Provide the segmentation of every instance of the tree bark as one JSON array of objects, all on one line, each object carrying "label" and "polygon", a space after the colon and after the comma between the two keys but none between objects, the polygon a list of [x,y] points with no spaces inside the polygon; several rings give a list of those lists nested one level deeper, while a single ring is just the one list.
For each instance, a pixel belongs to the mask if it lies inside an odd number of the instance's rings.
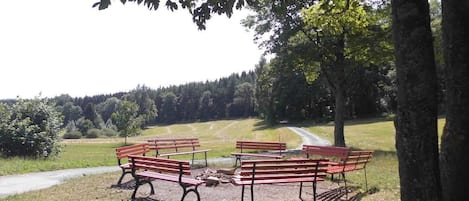
[{"label": "tree bark", "polygon": [[393,36],[395,47],[398,93],[397,94],[398,104],[395,122],[396,132],[396,145],[399,167],[401,194],[401,201],[441,201],[441,184],[439,174],[437,123],[437,83],[429,15],[429,6],[427,0],[392,0]]},{"label": "tree bark", "polygon": [[452,201],[467,200],[469,197],[469,191],[467,185],[469,178],[469,140],[469,102],[469,5],[469,1],[446,0],[442,2],[443,11],[443,33],[446,79],[447,86],[446,91],[447,103],[446,122],[442,138],[441,149],[441,175],[444,201]]},{"label": "tree bark", "polygon": [[345,49],[344,34],[338,37],[337,45],[336,50],[337,50],[336,55],[336,61],[334,66],[335,88],[334,92],[335,98],[335,104],[334,125],[334,145],[344,147],[346,146],[344,135],[344,126],[345,104],[345,86],[346,88],[345,79],[345,57],[344,53]]}]

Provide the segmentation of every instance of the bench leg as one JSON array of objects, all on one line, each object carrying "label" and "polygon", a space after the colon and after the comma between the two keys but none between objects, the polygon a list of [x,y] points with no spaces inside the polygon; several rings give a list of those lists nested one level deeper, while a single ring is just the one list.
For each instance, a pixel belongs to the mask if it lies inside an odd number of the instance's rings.
[{"label": "bench leg", "polygon": [[205,153],[205,161],[206,167],[208,167],[207,156],[207,152],[203,152]]},{"label": "bench leg", "polygon": [[368,191],[367,182],[366,168],[364,168],[365,184],[366,190],[367,191]]},{"label": "bench leg", "polygon": [[242,192],[241,201],[244,201],[244,187],[246,186],[242,185]]},{"label": "bench leg", "polygon": [[299,197],[300,200],[304,200],[302,198],[302,192],[303,182],[300,182],[300,186]]},{"label": "bench leg", "polygon": [[251,185],[251,201],[254,201],[254,185]]},{"label": "bench leg", "polygon": [[344,180],[345,191],[346,199],[347,201],[348,199],[348,194],[347,183],[345,175],[345,172],[343,172],[341,173]]},{"label": "bench leg", "polygon": [[235,165],[235,167],[238,167],[237,164],[239,160],[240,164],[241,166],[241,156],[236,156]]},{"label": "bench leg", "polygon": [[147,183],[149,184],[151,188],[151,192],[150,193],[151,195],[155,194],[154,187],[152,183],[151,184],[151,180],[144,180],[140,181],[140,179],[138,177],[134,180],[136,180],[136,185],[131,197],[133,201],[134,198],[135,200],[136,194],[137,192],[139,187],[144,184]]},{"label": "bench leg", "polygon": [[122,169],[122,174],[119,179],[117,183],[117,185],[119,185],[120,186],[125,175],[129,173],[133,173],[130,171],[125,171],[125,169]]},{"label": "bench leg", "polygon": [[195,153],[192,153],[192,165],[194,165],[194,157]]},{"label": "bench leg", "polygon": [[312,200],[316,201],[317,191],[317,182],[313,182],[313,197],[314,199]]},{"label": "bench leg", "polygon": [[183,197],[182,195],[181,201],[183,201],[189,192],[193,192],[195,193],[197,197],[197,201],[200,201],[200,195],[198,191],[198,186],[194,186],[196,187],[192,189],[188,189],[187,191],[187,186],[183,185],[180,186],[182,187],[184,192],[183,193]]}]

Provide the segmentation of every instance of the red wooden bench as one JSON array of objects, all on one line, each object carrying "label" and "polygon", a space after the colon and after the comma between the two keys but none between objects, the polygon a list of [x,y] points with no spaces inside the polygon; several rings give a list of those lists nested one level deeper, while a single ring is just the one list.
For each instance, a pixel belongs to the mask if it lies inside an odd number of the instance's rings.
[{"label": "red wooden bench", "polygon": [[151,194],[154,195],[154,187],[151,180],[162,180],[172,182],[177,182],[183,189],[183,194],[181,200],[182,201],[186,196],[189,192],[195,193],[198,201],[200,201],[200,195],[198,191],[198,186],[206,182],[189,177],[187,177],[191,175],[189,162],[170,159],[140,156],[132,156],[134,155],[128,157],[131,162],[132,174],[136,181],[136,185],[131,197],[133,199],[135,199],[138,188],[142,185],[146,183],[150,184],[151,190]]},{"label": "red wooden bench", "polygon": [[194,162],[194,155],[197,153],[204,153],[205,157],[205,166],[209,165],[207,164],[207,153],[211,149],[197,149],[197,147],[200,147],[199,138],[160,138],[148,140],[149,145],[151,150],[156,150],[156,157],[165,157],[170,158],[170,156],[181,155],[192,154],[192,165]]},{"label": "red wooden bench", "polygon": [[364,170],[365,182],[365,186],[367,190],[367,186],[366,165],[372,157],[373,151],[349,151],[349,152],[346,158],[338,164],[334,165],[328,167],[327,172],[329,174],[341,174],[343,178],[345,185],[345,189],[347,193],[347,184],[345,176],[346,171],[347,172],[354,171],[363,169]]},{"label": "red wooden bench", "polygon": [[330,165],[337,165],[347,157],[349,153],[350,149],[349,147],[326,146],[307,145],[303,145],[302,149],[303,153],[305,153],[308,159],[309,158],[328,158],[329,160]]},{"label": "red wooden bench", "polygon": [[251,200],[254,200],[254,185],[261,184],[295,183],[300,183],[299,197],[302,201],[302,192],[303,182],[312,182],[313,186],[313,196],[316,201],[316,183],[319,181],[323,181],[326,176],[326,172],[327,164],[325,159],[316,160],[316,159],[269,159],[265,160],[245,160],[241,162],[241,170],[240,174],[232,179],[233,184],[242,186],[241,200],[244,200],[244,185],[251,185]]},{"label": "red wooden bench", "polygon": [[[278,159],[283,157],[282,154],[283,151],[286,151],[286,143],[282,142],[268,142],[248,141],[237,141],[236,144],[236,148],[240,150],[241,151],[236,153],[232,153],[230,154],[236,157],[235,166],[236,168],[239,160],[241,163],[241,157],[244,156],[257,157],[272,158],[276,158]],[[247,150],[268,151],[278,151],[274,153],[247,153],[242,151],[246,151]]]},{"label": "red wooden bench", "polygon": [[145,155],[148,151],[149,153],[149,148],[148,144],[144,143],[146,144],[139,144],[122,147],[116,148],[116,154],[118,162],[118,164],[122,171],[122,174],[117,184],[120,185],[125,175],[126,174],[130,174],[131,172],[131,164],[129,163],[123,163],[122,164],[121,159],[126,158],[130,155]]}]

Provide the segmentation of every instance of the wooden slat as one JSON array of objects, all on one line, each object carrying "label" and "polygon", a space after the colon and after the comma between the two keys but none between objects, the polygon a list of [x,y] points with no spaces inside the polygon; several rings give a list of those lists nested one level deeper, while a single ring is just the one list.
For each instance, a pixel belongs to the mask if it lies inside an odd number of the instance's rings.
[{"label": "wooden slat", "polygon": [[128,155],[142,155],[148,152],[149,151],[149,147],[148,144],[135,144],[137,145],[133,145],[122,147],[116,148],[116,155],[118,159],[122,159],[123,158],[128,157]]},{"label": "wooden slat", "polygon": [[[137,176],[149,178],[157,179],[166,181],[177,182],[179,181],[179,177],[176,175],[171,175],[163,174],[152,172],[139,172],[141,173],[137,173]],[[196,186],[205,183],[205,182],[200,180],[184,177],[182,179],[182,183],[189,184],[193,186]]]}]

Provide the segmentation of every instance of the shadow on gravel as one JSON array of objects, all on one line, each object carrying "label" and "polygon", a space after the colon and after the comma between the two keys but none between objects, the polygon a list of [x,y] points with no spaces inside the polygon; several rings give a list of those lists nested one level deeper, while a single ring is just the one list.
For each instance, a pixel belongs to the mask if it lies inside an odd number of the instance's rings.
[{"label": "shadow on gravel", "polygon": [[116,184],[111,185],[111,188],[121,189],[130,190],[134,190],[135,188],[136,183],[133,179],[126,182],[121,183],[120,185]]},{"label": "shadow on gravel", "polygon": [[363,192],[357,192],[358,188],[356,187],[348,187],[346,190],[345,187],[340,187],[338,188],[332,189],[324,192],[320,194],[318,194],[317,199],[321,201],[359,201],[364,197],[369,194],[377,193],[378,189],[374,188],[367,190],[369,191]]}]

